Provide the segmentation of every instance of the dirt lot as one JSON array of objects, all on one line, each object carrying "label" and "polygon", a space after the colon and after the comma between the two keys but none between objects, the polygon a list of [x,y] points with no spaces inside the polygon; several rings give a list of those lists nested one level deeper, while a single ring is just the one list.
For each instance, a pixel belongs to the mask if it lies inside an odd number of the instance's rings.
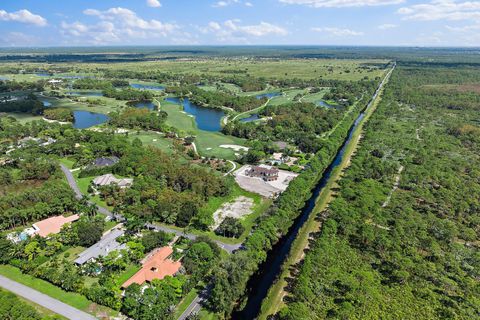
[{"label": "dirt lot", "polygon": [[265,197],[272,198],[277,196],[284,191],[285,191],[289,184],[298,174],[283,170],[279,170],[279,178],[275,181],[271,181],[267,182],[260,178],[246,176],[245,172],[252,166],[246,165],[235,172],[235,179],[239,186],[245,190],[259,194]]},{"label": "dirt lot", "polygon": [[254,203],[253,199],[243,196],[237,198],[232,202],[226,203],[221,206],[218,210],[214,212],[213,217],[215,222],[211,229],[215,230],[221,224],[226,217],[232,217],[237,219],[249,214],[252,212],[252,207]]}]

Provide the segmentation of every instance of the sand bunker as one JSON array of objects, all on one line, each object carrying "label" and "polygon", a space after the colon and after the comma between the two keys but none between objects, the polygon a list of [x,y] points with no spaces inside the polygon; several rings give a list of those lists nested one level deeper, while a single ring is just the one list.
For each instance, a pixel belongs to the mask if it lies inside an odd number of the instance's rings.
[{"label": "sand bunker", "polygon": [[229,149],[233,149],[235,151],[247,151],[250,149],[247,147],[242,146],[238,145],[234,145],[226,144],[225,145],[221,145],[218,147]]}]

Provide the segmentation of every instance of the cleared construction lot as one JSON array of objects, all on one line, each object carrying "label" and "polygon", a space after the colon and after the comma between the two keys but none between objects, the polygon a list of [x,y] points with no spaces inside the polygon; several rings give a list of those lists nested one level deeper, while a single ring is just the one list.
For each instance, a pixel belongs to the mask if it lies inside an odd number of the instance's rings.
[{"label": "cleared construction lot", "polygon": [[238,170],[234,173],[236,181],[241,188],[247,191],[259,194],[265,197],[269,198],[273,198],[285,191],[289,184],[299,174],[283,170],[279,170],[278,179],[274,181],[265,181],[261,178],[248,176],[246,172],[251,169],[251,165],[245,165]]}]

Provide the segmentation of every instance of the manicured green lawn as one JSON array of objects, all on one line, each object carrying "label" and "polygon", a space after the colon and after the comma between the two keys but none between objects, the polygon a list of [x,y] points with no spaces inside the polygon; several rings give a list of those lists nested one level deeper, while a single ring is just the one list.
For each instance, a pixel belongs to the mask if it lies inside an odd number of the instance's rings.
[{"label": "manicured green lawn", "polygon": [[162,135],[152,132],[141,131],[138,133],[130,133],[128,138],[132,140],[138,138],[144,145],[153,146],[158,148],[164,152],[168,154],[174,154],[173,144],[172,146],[172,140],[166,138]]},{"label": "manicured green lawn", "polygon": [[96,306],[95,310],[100,311],[106,311],[108,314],[115,315],[119,313],[106,307],[97,305],[78,293],[67,292],[43,280],[35,278],[29,275],[23,273],[18,269],[12,266],[6,265],[0,265],[0,274],[10,279],[20,283],[36,290],[76,308],[88,313],[92,306]]},{"label": "manicured green lawn", "polygon": [[141,267],[137,265],[133,264],[129,264],[124,272],[119,275],[116,280],[116,282],[119,287],[129,279],[136,273],[141,269]]},{"label": "manicured green lawn", "polygon": [[75,162],[74,161],[67,158],[61,158],[60,157],[59,162],[67,167],[67,168],[72,169],[73,169],[73,166]]}]

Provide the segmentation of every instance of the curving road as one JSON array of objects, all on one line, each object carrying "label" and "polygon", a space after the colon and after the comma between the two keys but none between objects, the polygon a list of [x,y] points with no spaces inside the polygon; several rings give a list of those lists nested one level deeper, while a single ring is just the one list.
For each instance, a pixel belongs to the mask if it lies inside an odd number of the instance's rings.
[{"label": "curving road", "polygon": [[78,320],[95,320],[96,318],[89,314],[75,308],[51,297],[33,289],[24,285],[9,279],[3,276],[0,276],[0,286],[13,293],[33,302],[54,312],[69,319]]},{"label": "curving road", "polygon": [[[169,233],[173,233],[179,236],[183,236],[192,240],[196,239],[197,235],[185,232],[164,226],[147,223],[145,227]],[[61,169],[66,177],[69,185],[75,193],[76,198],[79,200],[83,198],[83,194],[78,187],[77,183],[70,170],[64,165],[60,164]],[[242,244],[228,244],[218,240],[214,240],[219,246],[221,248],[230,253],[231,253],[241,248]],[[122,220],[125,218],[119,214],[115,214],[105,208],[95,204],[97,208],[98,212],[105,215],[118,220]],[[89,204],[94,204],[92,201],[88,201]]]}]

